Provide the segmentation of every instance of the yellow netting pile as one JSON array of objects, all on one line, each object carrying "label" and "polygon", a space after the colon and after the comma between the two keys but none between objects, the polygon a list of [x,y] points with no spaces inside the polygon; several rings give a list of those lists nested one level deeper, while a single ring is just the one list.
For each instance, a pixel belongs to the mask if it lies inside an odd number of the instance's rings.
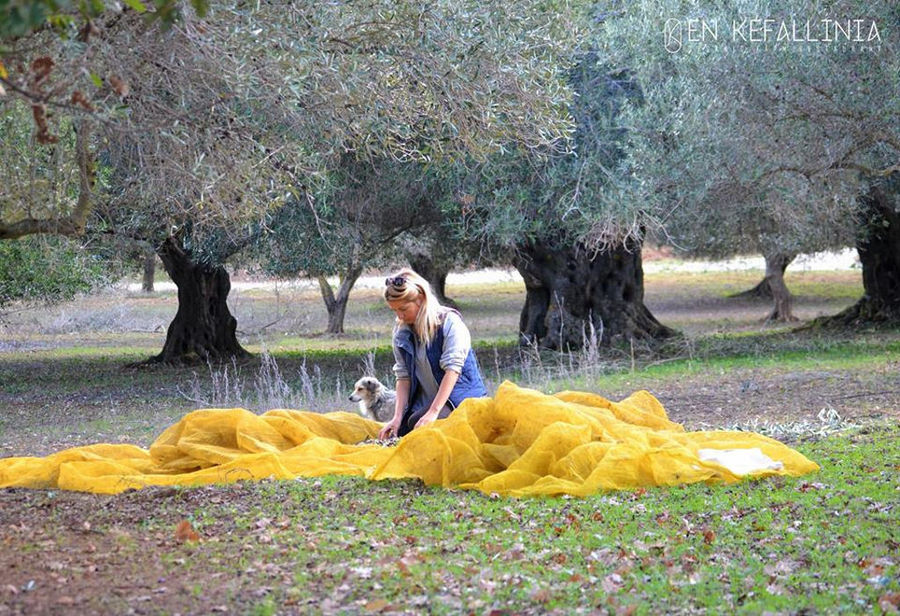
[{"label": "yellow netting pile", "polygon": [[710,481],[737,481],[743,476],[798,475],[817,470],[818,466],[791,448],[762,435],[744,432],[685,432],[680,425],[669,421],[660,402],[643,390],[617,403],[591,393],[565,392],[551,396],[508,383],[502,384],[494,398],[469,399],[447,419],[408,434],[396,447],[356,444],[375,436],[380,425],[350,413],[321,414],[277,409],[260,416],[242,409],[197,410],[163,432],[148,450],[131,445],[100,444],[69,449],[43,458],[9,458],[0,460],[0,487],[47,487],[110,494],[151,485],[192,485],[271,477],[286,478],[332,474],[357,475],[373,479],[420,478],[428,485],[454,486],[516,496],[546,494],[588,495],[603,490]]}]

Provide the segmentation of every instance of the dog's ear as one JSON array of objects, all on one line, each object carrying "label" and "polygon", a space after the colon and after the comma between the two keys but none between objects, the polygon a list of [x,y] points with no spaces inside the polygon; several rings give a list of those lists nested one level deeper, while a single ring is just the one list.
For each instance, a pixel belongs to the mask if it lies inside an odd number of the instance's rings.
[{"label": "dog's ear", "polygon": [[366,390],[372,393],[376,392],[378,388],[378,382],[374,379],[370,378],[366,379],[365,386],[364,384]]}]

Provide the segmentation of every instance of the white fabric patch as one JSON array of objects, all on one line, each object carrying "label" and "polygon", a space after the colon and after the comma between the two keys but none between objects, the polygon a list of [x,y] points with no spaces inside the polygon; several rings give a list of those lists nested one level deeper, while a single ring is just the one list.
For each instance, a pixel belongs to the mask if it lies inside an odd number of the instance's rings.
[{"label": "white fabric patch", "polygon": [[729,449],[725,450],[711,449],[698,449],[698,457],[703,461],[713,462],[723,466],[736,475],[745,475],[767,470],[781,470],[784,466],[782,462],[776,461],[767,456],[758,447],[749,449]]}]

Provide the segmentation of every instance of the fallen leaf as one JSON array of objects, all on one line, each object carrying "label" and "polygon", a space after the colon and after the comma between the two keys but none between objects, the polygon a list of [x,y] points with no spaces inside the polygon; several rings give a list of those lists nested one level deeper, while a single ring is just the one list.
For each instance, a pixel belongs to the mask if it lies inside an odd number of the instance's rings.
[{"label": "fallen leaf", "polygon": [[387,601],[383,599],[377,599],[367,603],[365,607],[366,611],[371,613],[380,612],[386,609],[390,605]]},{"label": "fallen leaf", "polygon": [[362,579],[371,579],[373,570],[371,567],[364,567],[354,567],[349,570],[354,573]]},{"label": "fallen leaf", "polygon": [[199,541],[200,537],[198,533],[193,528],[188,520],[184,519],[177,524],[175,532],[175,538],[179,543],[183,543],[187,541]]},{"label": "fallen leaf", "polygon": [[75,104],[79,105],[88,111],[94,111],[94,108],[82,92],[76,90],[72,94],[71,101],[70,99],[71,104]]},{"label": "fallen leaf", "polygon": [[129,85],[116,75],[111,75],[108,80],[114,91],[122,97],[124,97],[128,95],[130,91]]},{"label": "fallen leaf", "polygon": [[884,593],[879,599],[878,602],[879,607],[886,613],[890,613],[895,614],[900,612],[900,592]]},{"label": "fallen leaf", "polygon": [[33,85],[37,86],[47,78],[52,70],[54,65],[53,61],[50,57],[44,56],[36,59],[31,63],[32,81]]}]

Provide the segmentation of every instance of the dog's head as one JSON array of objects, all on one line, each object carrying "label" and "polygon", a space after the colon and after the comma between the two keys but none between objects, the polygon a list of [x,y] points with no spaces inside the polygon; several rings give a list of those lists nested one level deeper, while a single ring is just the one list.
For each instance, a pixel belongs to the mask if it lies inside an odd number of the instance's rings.
[{"label": "dog's head", "polygon": [[358,402],[365,400],[373,400],[384,387],[375,377],[363,377],[356,382],[353,393],[349,397],[349,401]]}]

